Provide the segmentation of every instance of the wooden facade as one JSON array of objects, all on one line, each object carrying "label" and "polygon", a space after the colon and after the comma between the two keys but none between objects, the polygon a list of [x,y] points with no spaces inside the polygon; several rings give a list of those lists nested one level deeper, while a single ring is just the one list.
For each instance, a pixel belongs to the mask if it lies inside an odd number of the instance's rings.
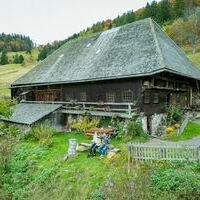
[{"label": "wooden facade", "polygon": [[28,90],[25,100],[34,101],[58,101],[67,102],[71,101],[84,102],[102,102],[106,103],[110,102],[117,103],[132,103],[137,104],[140,112],[144,112],[146,116],[147,115],[152,115],[156,113],[163,113],[166,104],[175,106],[179,106],[181,108],[185,108],[191,106],[192,98],[193,94],[198,90],[198,85],[195,80],[167,73],[164,73],[153,76],[143,77],[138,78],[120,79],[91,82],[70,84],[62,84],[42,86],[37,86],[17,88],[12,90],[13,97],[18,98],[21,93]]}]

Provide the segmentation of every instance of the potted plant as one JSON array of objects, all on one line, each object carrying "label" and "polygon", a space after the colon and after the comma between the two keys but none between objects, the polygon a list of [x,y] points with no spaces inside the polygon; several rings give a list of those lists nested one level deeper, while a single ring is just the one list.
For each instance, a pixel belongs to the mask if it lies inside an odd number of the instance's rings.
[{"label": "potted plant", "polygon": [[98,103],[100,105],[104,105],[104,103],[101,99]]},{"label": "potted plant", "polygon": [[92,107],[91,105],[89,108],[89,111],[93,111],[94,109],[93,105]]},{"label": "potted plant", "polygon": [[110,107],[108,106],[103,109],[107,112],[111,111]]},{"label": "potted plant", "polygon": [[76,108],[76,110],[81,110],[82,106],[80,105],[79,104]]}]

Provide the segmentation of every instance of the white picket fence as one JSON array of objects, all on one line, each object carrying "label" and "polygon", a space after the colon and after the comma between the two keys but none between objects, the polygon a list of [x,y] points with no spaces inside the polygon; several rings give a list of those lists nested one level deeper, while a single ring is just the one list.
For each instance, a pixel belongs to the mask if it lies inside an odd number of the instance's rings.
[{"label": "white picket fence", "polygon": [[128,152],[131,158],[131,159],[144,160],[156,160],[175,161],[200,161],[200,145],[196,146],[195,145],[189,146],[182,146],[172,145],[168,146],[164,145],[160,146],[161,145],[150,145],[138,143],[128,143]]}]

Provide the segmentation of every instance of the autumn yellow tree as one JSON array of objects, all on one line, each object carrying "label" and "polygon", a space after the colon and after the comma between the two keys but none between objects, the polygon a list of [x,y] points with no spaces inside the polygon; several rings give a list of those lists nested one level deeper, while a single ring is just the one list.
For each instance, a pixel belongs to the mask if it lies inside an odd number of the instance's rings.
[{"label": "autumn yellow tree", "polygon": [[169,25],[164,28],[166,32],[169,36],[172,39],[179,45],[181,46],[187,44],[191,45],[193,49],[193,53],[197,52],[196,51],[197,43],[199,39],[200,35],[200,7],[198,7],[194,9],[190,9],[190,10],[185,12],[185,16],[184,18],[180,18],[174,21],[175,22],[171,25]]}]

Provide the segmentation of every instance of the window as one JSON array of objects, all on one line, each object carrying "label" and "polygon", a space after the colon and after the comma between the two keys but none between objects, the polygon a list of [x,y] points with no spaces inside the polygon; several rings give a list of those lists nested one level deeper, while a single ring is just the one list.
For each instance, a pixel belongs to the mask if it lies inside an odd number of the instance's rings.
[{"label": "window", "polygon": [[123,94],[123,102],[128,102],[132,103],[133,101],[133,92],[130,90],[126,90],[128,91],[124,91]]},{"label": "window", "polygon": [[172,81],[168,82],[168,87],[170,88],[174,88],[174,82],[170,82]]},{"label": "window", "polygon": [[115,102],[115,93],[113,92],[109,92],[107,93],[106,94],[106,98],[107,102]]},{"label": "window", "polygon": [[154,79],[154,86],[162,87],[166,87],[166,81],[159,79]]},{"label": "window", "polygon": [[68,93],[67,95],[66,93],[65,99],[66,101],[70,101],[73,100],[73,94],[72,93]]},{"label": "window", "polygon": [[158,93],[154,93],[154,97],[153,102],[154,104],[158,104],[159,102],[159,94]]},{"label": "window", "polygon": [[150,103],[150,93],[149,92],[145,92],[144,95],[144,103],[146,104]]},{"label": "window", "polygon": [[87,99],[86,92],[80,92],[79,96],[79,100],[82,102],[85,102]]}]

